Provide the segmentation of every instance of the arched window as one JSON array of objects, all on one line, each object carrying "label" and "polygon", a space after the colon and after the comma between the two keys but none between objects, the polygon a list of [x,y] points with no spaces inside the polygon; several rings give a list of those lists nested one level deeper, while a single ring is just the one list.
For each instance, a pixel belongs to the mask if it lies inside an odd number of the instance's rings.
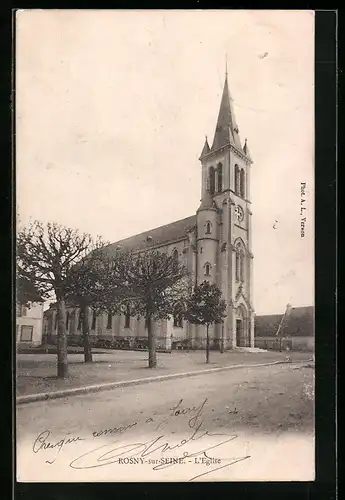
[{"label": "arched window", "polygon": [[209,190],[211,195],[213,195],[215,192],[215,171],[214,167],[210,167],[209,172]]},{"label": "arched window", "polygon": [[130,307],[131,306],[127,305],[125,319],[125,328],[130,328]]},{"label": "arched window", "polygon": [[206,223],[206,234],[211,234],[211,224],[208,220]]},{"label": "arched window", "polygon": [[112,329],[112,316],[109,312],[108,314],[107,319],[107,329]]},{"label": "arched window", "polygon": [[245,197],[245,173],[244,169],[241,169],[240,176],[240,195],[243,197]]},{"label": "arched window", "polygon": [[205,274],[206,276],[210,276],[210,272],[211,266],[209,263],[206,263],[205,266]]},{"label": "arched window", "polygon": [[66,321],[65,328],[66,326],[66,331],[68,331],[69,326],[70,314],[68,311],[66,314]]},{"label": "arched window", "polygon": [[223,188],[223,184],[222,173],[223,175],[222,169],[222,165],[223,164],[219,163],[217,169],[217,193],[222,192]]},{"label": "arched window", "polygon": [[239,194],[240,190],[240,170],[237,164],[235,166],[235,190],[236,194]]},{"label": "arched window", "polygon": [[95,311],[93,311],[92,322],[91,329],[94,330],[96,329],[96,316],[97,318]]}]

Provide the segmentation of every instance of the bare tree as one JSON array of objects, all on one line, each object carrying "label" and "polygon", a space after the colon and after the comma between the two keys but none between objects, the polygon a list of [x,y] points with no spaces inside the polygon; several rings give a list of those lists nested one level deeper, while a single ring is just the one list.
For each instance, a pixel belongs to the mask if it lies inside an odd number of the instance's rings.
[{"label": "bare tree", "polygon": [[26,278],[32,283],[44,299],[55,298],[57,302],[58,320],[57,365],[57,377],[62,378],[67,378],[68,374],[67,345],[67,339],[65,322],[66,310],[66,296],[71,270],[75,265],[89,255],[94,246],[94,241],[91,235],[86,233],[81,233],[77,230],[65,227],[55,223],[44,224],[39,221],[34,221],[19,231],[17,238],[17,272],[18,278]]},{"label": "bare tree", "polygon": [[157,364],[156,353],[156,340],[155,333],[152,322],[156,320],[169,318],[175,312],[178,302],[182,300],[185,293],[187,272],[185,267],[175,260],[175,258],[159,251],[152,250],[144,253],[133,255],[128,266],[126,273],[126,285],[131,314],[145,318],[148,334],[149,368],[155,368]]},{"label": "bare tree", "polygon": [[88,256],[77,263],[70,271],[68,278],[68,284],[66,288],[66,297],[68,304],[79,308],[79,312],[82,325],[83,342],[84,350],[84,362],[92,362],[92,353],[90,339],[90,310],[99,313],[105,311],[114,314],[122,311],[124,299],[127,291],[124,284],[129,260],[126,253],[118,251],[110,257],[105,250],[105,244],[99,239],[92,246],[92,250]]}]

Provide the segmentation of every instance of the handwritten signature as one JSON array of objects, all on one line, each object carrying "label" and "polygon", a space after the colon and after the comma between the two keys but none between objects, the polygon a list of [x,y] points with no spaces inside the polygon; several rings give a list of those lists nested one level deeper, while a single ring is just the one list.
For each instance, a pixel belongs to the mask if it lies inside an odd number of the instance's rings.
[{"label": "handwritten signature", "polygon": [[[203,423],[201,421],[189,436],[181,440],[176,444],[171,445],[163,434],[148,441],[144,442],[136,442],[123,445],[113,446],[120,443],[116,442],[100,446],[92,450],[87,452],[72,460],[70,467],[76,469],[87,469],[100,467],[119,462],[121,456],[125,455],[128,458],[137,456],[143,459],[157,452],[164,453],[183,448],[188,443],[199,440],[207,436],[214,438],[226,438],[215,444],[207,446],[203,446],[197,451],[191,453],[187,451],[183,452],[182,457],[185,459],[200,456],[200,455],[210,459],[206,452],[213,450],[237,438],[237,435],[228,435],[221,433],[212,433],[207,430],[201,431]],[[225,459],[230,462],[193,477],[189,481],[232,465],[236,463],[247,459],[251,457],[248,455],[240,457],[234,457]],[[157,471],[177,464],[166,461],[154,466],[153,470]]]},{"label": "handwritten signature", "polygon": [[52,461],[46,460],[46,463],[50,464],[54,463],[57,457],[65,445],[80,441],[84,441],[85,439],[78,436],[69,438],[65,437],[54,444],[47,440],[52,432],[49,430],[45,430],[38,435],[33,444],[33,453],[37,453],[42,450],[51,449],[57,449],[58,451],[56,457]]},{"label": "handwritten signature", "polygon": [[[169,416],[158,425],[156,430],[172,418],[182,415],[189,415],[188,426],[190,430],[185,437],[177,442],[173,443],[163,433],[144,442],[138,441],[125,444],[118,440],[94,448],[73,459],[69,465],[72,469],[93,469],[117,463],[123,463],[123,455],[128,461],[137,460],[141,463],[147,463],[155,464],[151,470],[158,471],[176,465],[176,461],[167,458],[162,460],[150,460],[158,453],[167,455],[173,451],[181,451],[182,453],[179,463],[183,463],[193,457],[204,457],[213,464],[212,459],[208,454],[211,450],[217,449],[238,438],[237,434],[213,433],[203,428],[204,422],[201,415],[207,400],[206,398],[200,406],[182,407],[183,400],[173,407]],[[53,464],[63,448],[67,445],[81,441],[89,440],[88,438],[74,437],[65,437],[54,443],[49,442],[50,430],[46,430],[38,435],[33,444],[33,452],[37,453],[42,450],[57,449],[57,454],[54,459],[45,463]],[[191,481],[216,471],[230,466],[238,462],[249,459],[250,455],[222,459],[226,464],[208,470],[189,479]],[[188,451],[186,445],[196,444],[201,444],[196,451]],[[112,434],[112,432],[97,431],[92,433],[93,438],[106,434]],[[116,428],[120,432],[137,425],[134,423],[127,426]],[[209,438],[213,438],[210,445]],[[201,463],[196,461],[193,463]]]}]

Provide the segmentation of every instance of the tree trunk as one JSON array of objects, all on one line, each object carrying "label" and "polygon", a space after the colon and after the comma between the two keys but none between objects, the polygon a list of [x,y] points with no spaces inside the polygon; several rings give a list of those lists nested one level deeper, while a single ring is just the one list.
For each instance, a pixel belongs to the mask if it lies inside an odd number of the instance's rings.
[{"label": "tree trunk", "polygon": [[222,323],[221,328],[221,338],[220,349],[220,353],[224,353],[224,323]]},{"label": "tree trunk", "polygon": [[149,368],[156,368],[157,364],[156,353],[156,343],[155,334],[154,330],[152,326],[152,319],[151,315],[148,315],[146,319],[147,319],[148,339],[149,364]]},{"label": "tree trunk", "polygon": [[65,320],[66,322],[66,315],[65,300],[62,298],[57,298],[58,320],[58,325],[57,348],[57,378],[68,378],[68,370],[67,347],[67,338]]},{"label": "tree trunk", "polygon": [[206,339],[206,363],[209,363],[209,326],[207,323],[206,328],[206,334],[207,332]]},{"label": "tree trunk", "polygon": [[81,310],[80,314],[82,314],[82,330],[83,336],[84,358],[84,362],[86,363],[91,362],[93,361],[92,356],[91,346],[89,332],[90,332],[89,317],[89,313],[90,309],[89,306],[83,306]]}]

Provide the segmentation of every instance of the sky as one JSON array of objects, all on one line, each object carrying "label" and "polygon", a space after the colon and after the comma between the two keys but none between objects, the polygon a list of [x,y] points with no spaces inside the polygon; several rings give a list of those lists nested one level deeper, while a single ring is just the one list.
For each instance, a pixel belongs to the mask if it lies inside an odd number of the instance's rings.
[{"label": "sky", "polygon": [[[17,12],[16,31],[16,179],[17,212],[22,225],[33,219],[57,222],[112,242],[195,214],[200,201],[201,173],[200,155],[206,135],[212,142],[225,78],[225,63],[227,59],[229,87],[242,142],[247,138],[252,158],[251,186],[254,268],[254,308],[257,315],[284,312],[287,302],[296,307],[314,304],[314,12],[307,11],[196,10],[192,11],[60,10],[25,10]],[[301,216],[301,183],[306,183],[303,206],[305,210]],[[305,218],[305,236],[301,237],[301,218]]]}]

